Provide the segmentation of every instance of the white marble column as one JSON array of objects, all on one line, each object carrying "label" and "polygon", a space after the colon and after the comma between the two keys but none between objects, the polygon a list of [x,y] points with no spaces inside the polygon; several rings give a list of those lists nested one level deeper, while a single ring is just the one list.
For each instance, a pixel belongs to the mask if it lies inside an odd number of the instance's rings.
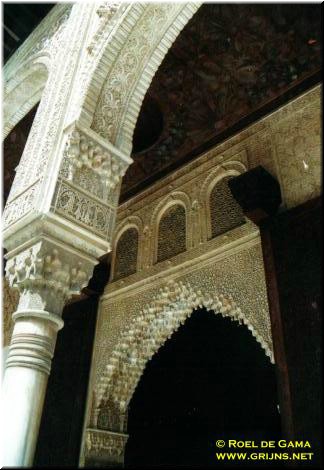
[{"label": "white marble column", "polygon": [[3,421],[5,425],[4,441],[3,445],[4,457],[3,465],[8,466],[32,466],[46,390],[47,382],[50,371],[58,330],[63,327],[63,321],[59,316],[37,309],[28,311],[17,311],[14,316],[15,325],[7,359],[3,388]]},{"label": "white marble column", "polygon": [[63,326],[61,315],[65,302],[70,295],[78,292],[86,285],[95,264],[95,259],[91,260],[52,241],[42,240],[32,245],[9,259],[6,267],[9,284],[20,291],[20,300],[16,311],[13,315],[14,327],[7,358],[3,386],[2,406],[3,410],[3,421],[5,428],[3,443],[3,466],[32,466],[48,379],[50,372],[58,332]]}]

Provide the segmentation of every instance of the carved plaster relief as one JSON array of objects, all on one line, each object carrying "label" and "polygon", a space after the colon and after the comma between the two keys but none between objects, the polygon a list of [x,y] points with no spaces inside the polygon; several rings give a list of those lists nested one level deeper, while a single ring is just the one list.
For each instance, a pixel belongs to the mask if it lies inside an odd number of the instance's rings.
[{"label": "carved plaster relief", "polygon": [[94,429],[87,429],[85,439],[87,458],[94,457],[97,461],[98,457],[100,461],[102,458],[105,463],[110,462],[115,464],[123,462],[124,449],[128,439],[128,435],[126,434],[112,432]]},{"label": "carved plaster relief", "polygon": [[18,292],[10,287],[6,278],[3,278],[3,338],[3,347],[8,346],[10,343],[13,327],[12,315],[15,311],[17,307],[18,303],[18,296],[19,298]]},{"label": "carved plaster relief", "polygon": [[46,240],[47,241],[38,241],[16,255],[9,253],[6,268],[6,274],[10,287],[17,289],[20,294],[18,310],[23,311],[31,308],[46,311],[60,315],[63,309],[64,303],[74,294],[79,294],[82,288],[86,286],[95,264],[95,260],[86,257],[78,252],[73,252],[54,243]]},{"label": "carved plaster relief", "polygon": [[320,93],[320,87],[299,98],[293,103],[282,109],[277,112],[277,119],[269,120],[271,134],[273,135],[274,141],[273,150],[277,164],[279,169],[285,203],[287,207],[294,207],[306,201],[314,198],[320,195],[321,191],[321,115],[319,103]]}]

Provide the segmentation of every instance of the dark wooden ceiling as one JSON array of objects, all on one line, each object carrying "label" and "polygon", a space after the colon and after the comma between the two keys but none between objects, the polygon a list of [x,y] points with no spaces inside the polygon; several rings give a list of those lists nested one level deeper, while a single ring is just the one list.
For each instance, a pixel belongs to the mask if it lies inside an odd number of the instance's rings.
[{"label": "dark wooden ceiling", "polygon": [[133,154],[134,162],[124,177],[121,198],[126,199],[163,176],[289,100],[320,80],[320,70],[321,12],[319,4],[209,4],[201,7],[176,40],[156,74],[144,101],[135,131]]},{"label": "dark wooden ceiling", "polygon": [[[125,175],[122,186],[121,201],[126,200],[167,174],[286,102],[321,80],[321,12],[319,4],[209,4],[202,6],[181,33],[164,60],[154,78],[143,103],[134,135],[133,163]],[[4,189],[6,199],[14,176],[14,169],[19,161],[35,113],[33,109],[7,138],[4,145],[5,164],[4,169],[5,180]],[[23,4],[34,11],[40,6],[39,19],[46,10],[43,4]],[[16,4],[10,4],[12,16]],[[19,25],[13,30],[19,33]]]}]

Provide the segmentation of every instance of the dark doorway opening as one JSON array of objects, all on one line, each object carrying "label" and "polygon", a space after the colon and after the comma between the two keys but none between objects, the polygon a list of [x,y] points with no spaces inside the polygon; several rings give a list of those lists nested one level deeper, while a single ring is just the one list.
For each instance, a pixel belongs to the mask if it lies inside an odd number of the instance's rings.
[{"label": "dark doorway opening", "polygon": [[129,468],[150,466],[160,467],[177,466],[198,467],[227,466],[215,459],[215,441],[232,439],[253,440],[280,439],[280,417],[277,406],[277,393],[274,367],[246,327],[240,326],[228,318],[200,309],[194,313],[165,344],[147,365],[130,403],[128,426],[129,439],[125,450],[125,466]]}]

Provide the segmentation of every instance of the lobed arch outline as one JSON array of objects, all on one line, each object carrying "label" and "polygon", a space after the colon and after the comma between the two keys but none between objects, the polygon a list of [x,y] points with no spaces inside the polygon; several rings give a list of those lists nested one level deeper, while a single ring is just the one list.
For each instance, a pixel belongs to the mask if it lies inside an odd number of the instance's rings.
[{"label": "lobed arch outline", "polygon": [[[221,164],[207,176],[202,185],[199,196],[200,202],[201,207],[203,207],[205,224],[204,231],[205,237],[205,241],[211,240],[212,236],[211,222],[210,203],[210,196],[212,191],[219,182],[224,178],[230,176],[238,176],[243,173],[247,171],[247,169],[244,164],[238,161],[230,161]],[[248,219],[245,218],[248,223]]]},{"label": "lobed arch outline", "polygon": [[143,238],[143,222],[141,218],[137,216],[129,216],[120,223],[117,227],[115,231],[114,240],[112,246],[112,258],[111,265],[112,269],[111,270],[109,282],[113,282],[114,280],[115,267],[116,251],[118,243],[120,238],[128,229],[133,228],[137,229],[138,235],[137,263],[136,273],[141,270],[142,250],[143,242],[142,244]]},{"label": "lobed arch outline", "polygon": [[157,205],[153,211],[151,218],[152,236],[153,246],[151,250],[152,264],[157,264],[158,246],[158,242],[159,228],[160,222],[163,216],[169,208],[175,205],[180,205],[185,208],[186,231],[186,250],[190,249],[190,241],[192,238],[192,226],[190,218],[191,212],[191,199],[189,195],[183,191],[175,191],[170,194],[164,197]]},{"label": "lobed arch outline", "polygon": [[49,55],[41,53],[37,55],[21,64],[15,72],[14,76],[10,77],[5,85],[3,107],[3,138],[4,140],[13,129],[28,113],[36,104],[40,102],[49,74],[50,60]]},{"label": "lobed arch outline", "polygon": [[92,421],[96,427],[100,411],[112,402],[119,408],[121,415],[125,414],[130,401],[147,363],[159,349],[187,319],[195,309],[204,307],[240,323],[246,325],[252,335],[261,346],[272,363],[274,362],[272,347],[258,332],[234,300],[232,296],[225,293],[219,293],[194,287],[189,282],[185,283],[180,280],[170,280],[158,293],[152,301],[144,306],[133,320],[127,323],[127,327],[122,333],[116,346],[94,391],[95,402],[93,408]]}]

